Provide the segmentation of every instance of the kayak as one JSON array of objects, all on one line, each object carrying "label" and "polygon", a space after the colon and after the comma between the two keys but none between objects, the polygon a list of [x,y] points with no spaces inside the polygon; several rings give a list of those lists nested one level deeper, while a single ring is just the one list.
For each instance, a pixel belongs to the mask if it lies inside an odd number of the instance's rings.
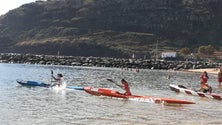
[{"label": "kayak", "polygon": [[20,80],[16,80],[18,84],[19,82],[20,85],[27,86],[36,86],[45,87],[49,87],[50,85],[51,84],[42,83],[44,82],[30,81]]},{"label": "kayak", "polygon": [[80,86],[66,86],[66,89],[71,89],[80,90],[84,90],[84,87]]},{"label": "kayak", "polygon": [[147,102],[161,103],[164,104],[196,104],[193,102],[185,100],[181,100],[168,98],[162,98],[147,96],[143,96],[135,95],[127,96],[118,92],[118,91],[113,90],[106,88],[98,88],[88,87],[84,87],[85,92],[86,92],[92,95],[99,96],[104,96],[116,98],[131,100]]},{"label": "kayak", "polygon": [[222,100],[222,95],[217,94],[213,93],[208,93],[198,92],[190,89],[182,85],[176,85],[170,84],[170,86],[171,90],[176,91],[174,92],[180,93],[180,92],[185,94],[197,96],[211,98],[219,100]]},{"label": "kayak", "polygon": [[[52,87],[50,86],[52,85],[41,82],[33,81],[20,80],[16,80],[17,82],[18,83],[23,86],[36,87],[34,86],[44,87],[48,87],[46,88]],[[84,90],[84,88],[80,86],[67,86],[64,88],[68,89],[83,90]],[[55,89],[59,87],[53,86]]]}]

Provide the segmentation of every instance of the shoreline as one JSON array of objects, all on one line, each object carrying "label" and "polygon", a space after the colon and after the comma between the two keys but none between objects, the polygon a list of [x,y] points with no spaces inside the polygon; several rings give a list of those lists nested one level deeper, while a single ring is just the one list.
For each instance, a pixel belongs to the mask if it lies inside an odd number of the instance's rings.
[{"label": "shoreline", "polygon": [[217,75],[219,71],[219,68],[203,68],[199,69],[188,69],[188,72],[201,73],[203,73],[205,71],[209,74]]},{"label": "shoreline", "polygon": [[216,74],[219,72],[218,68],[221,64],[220,63],[202,62],[195,61],[195,62],[190,61],[186,61],[160,60],[156,61],[151,59],[140,59],[120,58],[98,57],[83,57],[69,56],[47,55],[22,54],[14,53],[0,53],[0,63],[8,63],[29,64],[33,64],[52,65],[56,65],[77,66],[85,66],[106,67],[125,68],[146,69],[150,69],[169,70],[182,71],[189,72],[193,72],[200,73],[206,71],[211,74]]}]

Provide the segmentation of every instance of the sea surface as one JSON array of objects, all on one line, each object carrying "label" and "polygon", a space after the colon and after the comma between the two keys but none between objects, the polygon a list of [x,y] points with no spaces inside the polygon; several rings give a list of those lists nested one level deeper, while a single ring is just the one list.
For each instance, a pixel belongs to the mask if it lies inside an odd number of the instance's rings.
[{"label": "sea surface", "polygon": [[[196,89],[199,87],[199,78],[200,74],[196,73],[160,70],[141,70],[137,72],[133,69],[106,68],[92,67],[77,67],[65,66],[43,65],[21,64],[8,64],[0,63],[0,124],[3,125],[222,125],[222,101],[175,93],[169,89],[169,84],[179,84]],[[123,91],[114,84],[105,79],[111,79],[117,83],[123,78],[129,82],[133,94],[140,95],[146,95],[158,97],[164,97],[187,100],[195,102],[196,104],[176,106],[172,106],[150,102],[129,101],[104,97],[93,96],[83,91],[77,90],[71,90],[55,91],[51,89],[42,87],[25,87],[20,85],[15,81],[18,79],[39,81],[47,83],[50,83],[51,74],[51,70],[53,70],[55,75],[58,73],[62,73],[68,85],[79,86],[89,86],[110,88],[121,92]],[[213,92],[218,93],[222,93],[221,89],[217,88],[217,80],[215,75],[210,75],[209,83],[213,88]],[[167,79],[170,74],[171,78]]]}]

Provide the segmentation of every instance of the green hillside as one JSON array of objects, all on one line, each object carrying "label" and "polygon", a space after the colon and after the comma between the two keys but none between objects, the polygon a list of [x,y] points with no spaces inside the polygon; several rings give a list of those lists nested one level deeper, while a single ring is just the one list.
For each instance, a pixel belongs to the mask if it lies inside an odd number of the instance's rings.
[{"label": "green hillside", "polygon": [[55,55],[59,51],[61,55],[88,56],[128,57],[134,53],[139,56],[148,56],[153,55],[158,41],[158,51],[164,51],[173,50],[177,51],[182,48],[186,47],[194,49],[200,46],[208,45],[212,45],[218,50],[222,44],[222,32],[221,28],[222,22],[222,16],[221,12],[222,2],[221,0],[48,0],[46,1],[39,1],[24,5],[16,9],[10,11],[6,14],[0,17],[0,52],[32,53],[35,54],[51,54]]}]

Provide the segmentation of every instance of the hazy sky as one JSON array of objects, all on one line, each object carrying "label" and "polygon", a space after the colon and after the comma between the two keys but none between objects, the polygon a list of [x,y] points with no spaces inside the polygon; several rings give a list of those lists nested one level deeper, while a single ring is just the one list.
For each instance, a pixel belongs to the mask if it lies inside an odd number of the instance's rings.
[{"label": "hazy sky", "polygon": [[0,15],[7,13],[8,11],[16,8],[26,3],[34,2],[37,0],[0,0]]}]

